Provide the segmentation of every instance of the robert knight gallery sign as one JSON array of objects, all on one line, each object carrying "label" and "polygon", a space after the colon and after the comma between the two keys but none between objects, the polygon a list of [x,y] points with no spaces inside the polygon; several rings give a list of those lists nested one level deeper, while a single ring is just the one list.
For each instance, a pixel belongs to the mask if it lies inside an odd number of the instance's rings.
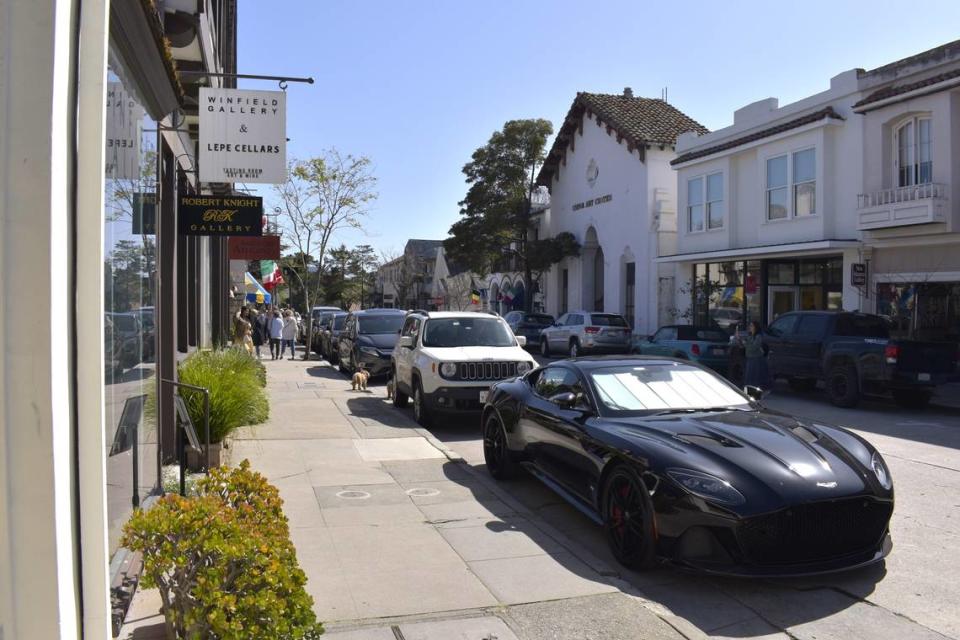
[{"label": "robert knight gallery sign", "polygon": [[262,198],[251,196],[193,196],[183,195],[179,197],[178,218],[179,233],[185,235],[230,236],[261,236],[263,227]]},{"label": "robert knight gallery sign", "polygon": [[264,91],[201,87],[199,91],[199,132],[200,136],[199,179],[204,182],[282,183],[286,178],[285,91]]}]

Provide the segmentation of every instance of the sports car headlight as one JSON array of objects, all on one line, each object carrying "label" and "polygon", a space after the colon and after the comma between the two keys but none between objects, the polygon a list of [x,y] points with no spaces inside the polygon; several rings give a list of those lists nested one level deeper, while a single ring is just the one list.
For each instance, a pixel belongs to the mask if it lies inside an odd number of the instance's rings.
[{"label": "sports car headlight", "polygon": [[528,362],[522,361],[517,364],[517,371],[518,375],[522,375],[526,373],[532,369],[532,364]]},{"label": "sports car headlight", "polygon": [[360,352],[367,355],[379,356],[378,350],[374,347],[368,347],[360,347]]},{"label": "sports car headlight", "polygon": [[890,490],[892,487],[892,480],[889,472],[882,458],[878,452],[875,452],[872,457],[871,462],[871,467],[877,478],[881,486],[886,490]]},{"label": "sports car headlight", "polygon": [[440,365],[440,373],[443,377],[450,378],[454,377],[457,371],[457,367],[455,363],[451,362],[445,362]]},{"label": "sports car headlight", "polygon": [[667,474],[682,487],[689,492],[710,501],[726,505],[742,505],[745,501],[745,497],[728,482],[708,474],[696,471],[683,469],[668,469]]}]

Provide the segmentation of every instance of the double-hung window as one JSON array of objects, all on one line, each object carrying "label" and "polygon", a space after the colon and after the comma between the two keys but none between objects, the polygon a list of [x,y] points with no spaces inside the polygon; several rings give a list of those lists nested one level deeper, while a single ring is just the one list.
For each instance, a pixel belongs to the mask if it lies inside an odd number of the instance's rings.
[{"label": "double-hung window", "polygon": [[688,181],[687,206],[688,228],[689,232],[699,232],[708,229],[719,229],[723,227],[725,215],[723,192],[723,174],[719,172],[693,178]]},{"label": "double-hung window", "polygon": [[902,123],[896,130],[896,141],[897,149],[896,158],[898,182],[897,186],[901,187],[932,182],[931,119],[926,117],[912,118]]},{"label": "double-hung window", "polygon": [[766,215],[768,221],[784,220],[794,217],[802,217],[816,214],[816,150],[811,148],[766,159]]}]

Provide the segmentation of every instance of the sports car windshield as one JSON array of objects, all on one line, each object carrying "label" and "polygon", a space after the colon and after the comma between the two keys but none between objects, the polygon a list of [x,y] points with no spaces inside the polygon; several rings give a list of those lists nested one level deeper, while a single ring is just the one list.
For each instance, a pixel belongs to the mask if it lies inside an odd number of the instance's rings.
[{"label": "sports car windshield", "polygon": [[423,345],[427,347],[463,347],[476,346],[507,347],[515,345],[515,340],[512,333],[505,323],[494,317],[479,317],[477,318],[442,318],[429,320],[426,325],[423,341]]},{"label": "sports car windshield", "polygon": [[592,370],[589,374],[600,402],[612,412],[634,412],[711,409],[726,407],[749,408],[749,402],[733,388],[715,375],[702,369],[684,364],[664,363],[612,367]]}]

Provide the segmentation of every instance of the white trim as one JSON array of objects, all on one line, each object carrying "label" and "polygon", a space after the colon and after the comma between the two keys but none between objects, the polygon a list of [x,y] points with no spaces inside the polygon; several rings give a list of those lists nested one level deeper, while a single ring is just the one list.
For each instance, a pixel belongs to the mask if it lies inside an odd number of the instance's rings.
[{"label": "white trim", "polygon": [[932,271],[930,272],[913,272],[891,273],[878,273],[873,275],[872,280],[876,283],[911,283],[940,282],[960,282],[960,271]]},{"label": "white trim", "polygon": [[806,242],[780,245],[740,248],[664,256],[654,259],[654,263],[668,263],[697,262],[709,260],[733,259],[755,257],[783,257],[827,254],[849,248],[857,248],[862,246],[861,242],[854,240],[822,240],[824,241]]},{"label": "white trim", "polygon": [[960,244],[960,233],[943,233],[945,234],[933,235],[899,236],[891,238],[872,238],[864,241],[865,247],[874,249],[920,246],[928,246],[950,244]]},{"label": "white trim", "polygon": [[890,105],[909,100],[915,97],[919,97],[946,90],[954,87],[960,85],[960,78],[955,78],[935,84],[923,87],[901,94],[877,101],[869,103],[853,109],[854,113],[861,114]]}]

